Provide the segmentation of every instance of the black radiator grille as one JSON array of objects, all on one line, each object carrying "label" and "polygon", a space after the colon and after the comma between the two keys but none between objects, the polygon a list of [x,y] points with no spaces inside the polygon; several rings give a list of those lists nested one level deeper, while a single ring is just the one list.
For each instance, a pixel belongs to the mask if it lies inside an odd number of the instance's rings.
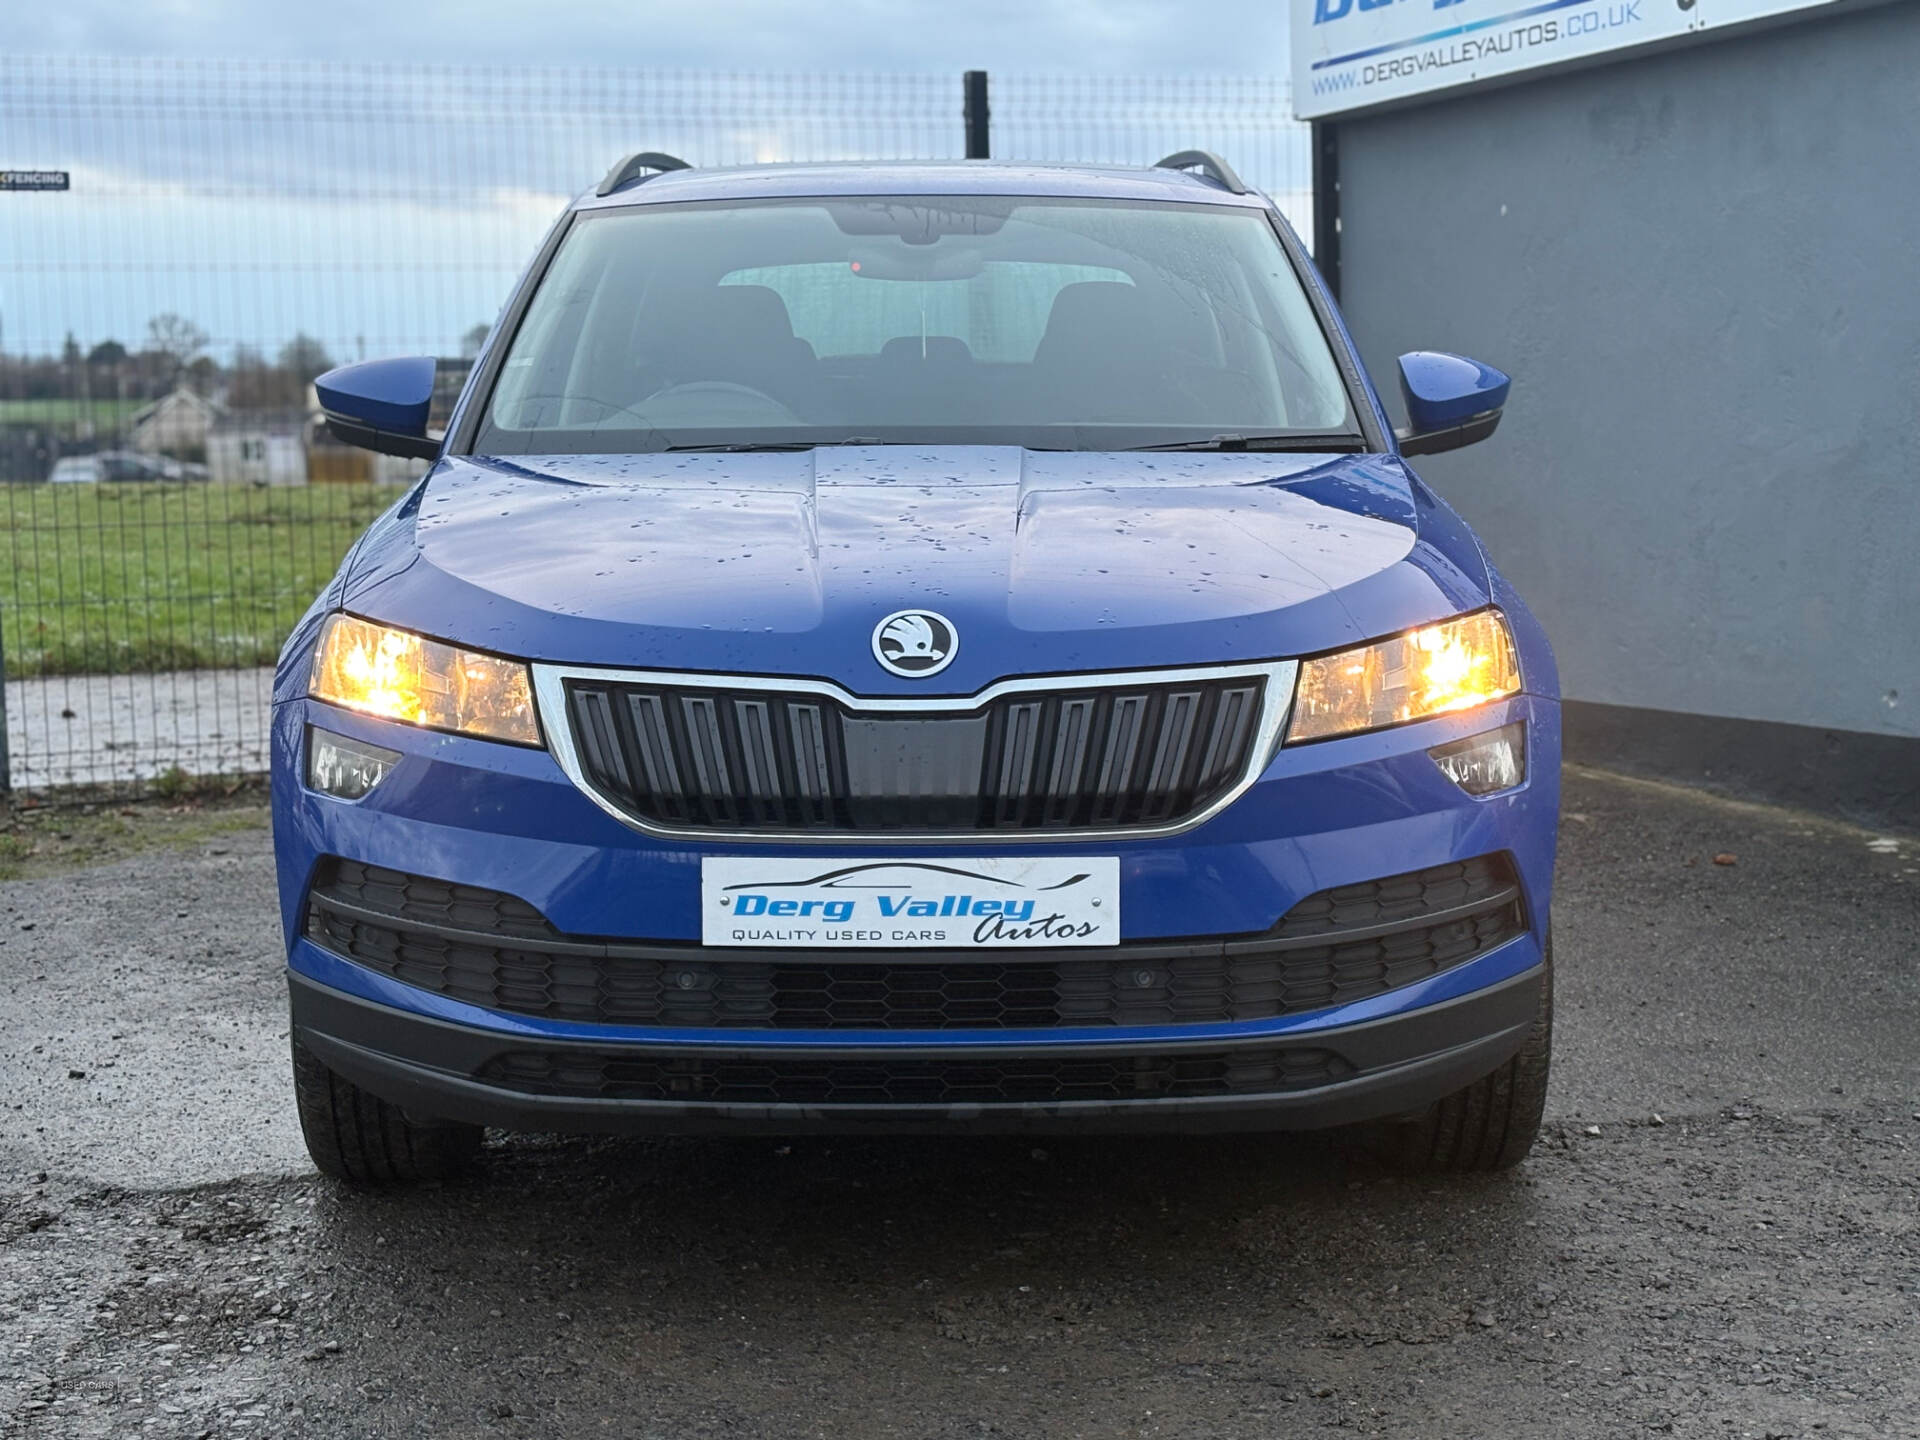
[{"label": "black radiator grille", "polygon": [[609,1099],[749,1104],[923,1105],[1153,1100],[1286,1092],[1326,1085],[1353,1075],[1352,1064],[1325,1049],[1248,1048],[1231,1050],[1097,1057],[1033,1057],[851,1060],[731,1057],[654,1058],[589,1051],[514,1051],[497,1056],[482,1069],[480,1079],[526,1093]]},{"label": "black radiator grille", "polygon": [[1130,828],[1170,824],[1204,810],[1244,775],[1258,728],[1264,678],[1242,675],[1184,682],[1016,693],[966,713],[857,711],[819,695],[568,680],[568,719],[585,779],[606,800],[634,818],[678,829],[765,832],[929,833]]},{"label": "black radiator grille", "polygon": [[307,936],[335,953],[406,983],[479,1006],[557,1020],[668,1027],[853,1030],[1025,1029],[1215,1023],[1270,1018],[1353,1002],[1428,978],[1519,935],[1526,926],[1511,861],[1501,854],[1317,893],[1297,903],[1269,933],[1228,940],[1145,942],[1069,954],[826,952],[708,950],[698,945],[610,941],[564,935],[517,897],[340,860],[323,861],[309,898]]}]

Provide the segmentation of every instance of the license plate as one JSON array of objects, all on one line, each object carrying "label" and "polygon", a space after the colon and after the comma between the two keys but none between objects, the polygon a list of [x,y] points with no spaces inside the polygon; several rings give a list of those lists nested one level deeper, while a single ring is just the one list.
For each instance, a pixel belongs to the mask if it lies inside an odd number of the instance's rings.
[{"label": "license plate", "polygon": [[709,946],[780,948],[1018,948],[1115,945],[1119,942],[1118,859],[1110,856],[914,860],[704,857],[701,866],[703,943]]}]

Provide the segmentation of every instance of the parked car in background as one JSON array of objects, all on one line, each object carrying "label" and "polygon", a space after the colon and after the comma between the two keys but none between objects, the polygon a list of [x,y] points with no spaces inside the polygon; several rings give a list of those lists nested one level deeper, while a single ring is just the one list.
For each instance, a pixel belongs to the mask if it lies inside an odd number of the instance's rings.
[{"label": "parked car in background", "polygon": [[[90,483],[156,481],[169,479],[168,464],[180,466],[182,462],[169,462],[157,457],[129,451],[103,451],[92,455],[64,457],[57,461],[48,477],[49,483]],[[180,478],[186,478],[183,467]],[[193,467],[203,471],[205,467]]]},{"label": "parked car in background", "polygon": [[47,478],[49,483],[59,484],[76,483],[93,484],[100,483],[105,477],[105,467],[100,457],[95,455],[61,457],[57,460]]},{"label": "parked car in background", "polygon": [[1484,1171],[1514,1166],[1534,1143],[1548,1082],[1560,724],[1556,667],[1544,633],[1464,523],[1406,462],[1492,434],[1509,390],[1498,370],[1435,351],[1400,357],[1410,428],[1395,434],[1321,280],[1278,209],[1214,157],[1187,152],[1146,170],[978,164],[783,166],[697,172],[662,154],[633,155],[566,213],[512,298],[441,438],[428,436],[433,359],[370,361],[323,375],[316,390],[340,439],[434,462],[424,479],[373,526],[288,640],[275,681],[273,807],[299,1118],[319,1168],[359,1184],[443,1175],[475,1152],[482,1129],[662,1132],[1247,1130],[1371,1124],[1409,1167]]},{"label": "parked car in background", "polygon": [[206,464],[178,459],[171,456],[150,457],[158,467],[161,477],[167,480],[194,483],[210,480],[210,468]]}]

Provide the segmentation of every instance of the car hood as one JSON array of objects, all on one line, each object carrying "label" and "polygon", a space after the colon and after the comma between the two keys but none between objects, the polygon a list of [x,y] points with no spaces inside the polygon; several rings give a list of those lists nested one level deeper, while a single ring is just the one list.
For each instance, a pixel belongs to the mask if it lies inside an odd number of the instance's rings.
[{"label": "car hood", "polygon": [[[1140,668],[1297,655],[1379,635],[1486,603],[1488,575],[1472,538],[1395,457],[1385,455],[1035,452],[1010,447],[870,447],[736,454],[448,458],[366,537],[347,575],[341,603],[359,614],[498,652],[547,662],[826,677],[860,694],[968,694],[1010,674]],[[908,606],[946,615],[962,638],[954,663],[934,678],[894,678],[873,659],[870,637],[878,620]]]}]

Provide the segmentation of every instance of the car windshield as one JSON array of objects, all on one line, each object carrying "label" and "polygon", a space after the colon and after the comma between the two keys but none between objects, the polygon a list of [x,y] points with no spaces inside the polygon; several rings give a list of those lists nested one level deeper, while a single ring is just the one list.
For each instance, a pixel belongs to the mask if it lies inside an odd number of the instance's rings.
[{"label": "car windshield", "polygon": [[919,196],[637,207],[581,214],[534,295],[499,374],[472,448],[478,454],[593,453],[848,443],[993,444],[1095,450],[1220,442],[1358,448],[1361,443],[1341,374],[1293,266],[1263,211],[1244,207],[1024,198]]}]

